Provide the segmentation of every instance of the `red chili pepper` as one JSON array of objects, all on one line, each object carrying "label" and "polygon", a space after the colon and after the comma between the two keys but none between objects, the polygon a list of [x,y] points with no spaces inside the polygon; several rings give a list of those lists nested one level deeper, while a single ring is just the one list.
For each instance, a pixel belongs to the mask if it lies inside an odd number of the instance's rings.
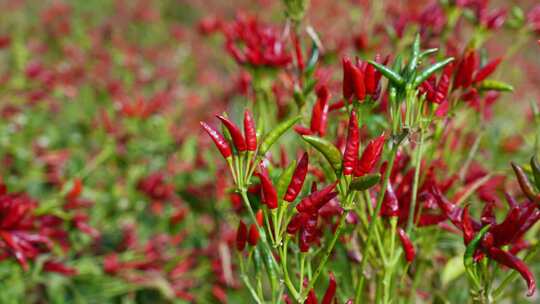
[{"label": "red chili pepper", "polygon": [[301,71],[299,72],[303,72],[305,67],[302,51],[299,38],[298,35],[294,34],[292,36],[295,52],[295,54],[299,70]]},{"label": "red chili pepper", "polygon": [[238,251],[243,251],[246,245],[248,230],[247,232],[247,227],[244,222],[240,220],[236,236],[236,247]]},{"label": "red chili pepper", "polygon": [[333,273],[330,273],[329,276],[329,284],[323,298],[321,302],[321,304],[332,304],[336,291],[337,284],[336,283],[335,277]]},{"label": "red chili pepper", "polygon": [[246,143],[243,135],[239,128],[231,121],[225,117],[221,115],[217,115],[216,117],[221,120],[230,133],[232,138],[232,140],[237,150],[240,152],[246,151],[247,149]]},{"label": "red chili pepper", "polygon": [[261,181],[263,197],[264,202],[268,207],[270,209],[274,209],[278,207],[278,202],[277,193],[275,188],[270,180],[270,179],[267,172],[264,167],[262,167],[261,171],[262,172],[258,175]]},{"label": "red chili pepper", "polygon": [[204,122],[200,122],[201,125],[209,135],[212,139],[217,147],[224,158],[227,158],[231,156],[232,152],[232,151],[229,145],[223,136],[215,129],[209,125]]},{"label": "red chili pepper", "polygon": [[292,202],[296,199],[300,192],[303,186],[308,170],[309,157],[307,153],[304,153],[301,158],[296,167],[291,180],[285,193],[284,200],[288,202]]},{"label": "red chili pepper", "polygon": [[69,193],[66,196],[68,200],[72,200],[77,199],[80,195],[82,191],[83,188],[81,180],[79,178],[75,178],[73,181],[73,186]]},{"label": "red chili pepper", "polygon": [[353,75],[353,66],[349,58],[345,57],[342,60],[343,76],[342,89],[343,97],[346,101],[350,101],[353,96],[354,92]]},{"label": "red chili pepper", "polygon": [[380,213],[382,216],[389,217],[398,216],[400,211],[399,202],[395,192],[390,182],[389,182],[387,186],[387,190],[384,198],[382,207]]},{"label": "red chili pepper", "polygon": [[312,213],[318,210],[323,205],[337,195],[337,192],[332,192],[337,185],[337,181],[320,190],[316,191],[312,193],[308,196],[303,199],[295,208],[300,212]]},{"label": "red chili pepper", "polygon": [[506,266],[519,272],[520,274],[525,280],[528,286],[528,291],[527,296],[532,296],[535,292],[536,288],[536,284],[535,279],[533,275],[524,262],[515,256],[507,252],[495,247],[487,248],[487,253],[489,257],[501,264]]},{"label": "red chili pepper", "polygon": [[319,134],[319,136],[324,136],[326,131],[327,119],[329,108],[328,101],[330,97],[330,92],[326,86],[322,86],[316,91],[317,99],[313,107],[312,112],[311,123],[310,128],[313,133]]},{"label": "red chili pepper", "polygon": [[398,233],[403,249],[404,250],[406,259],[409,263],[413,261],[415,257],[416,252],[414,247],[411,241],[404,230],[402,228],[398,228]]},{"label": "red chili pepper", "polygon": [[376,93],[377,89],[377,85],[378,83],[376,77],[376,71],[374,67],[370,64],[367,64],[364,70],[365,76],[365,86],[366,94],[370,95],[374,95]]},{"label": "red chili pepper", "polygon": [[361,176],[370,172],[380,158],[381,154],[383,150],[385,139],[385,134],[383,134],[369,142],[367,147],[365,148],[361,158],[357,163],[354,174],[356,176]]},{"label": "red chili pepper", "polygon": [[342,164],[343,171],[343,175],[347,176],[352,174],[354,170],[356,163],[358,159],[359,143],[359,132],[357,118],[355,111],[353,110],[350,115],[348,129],[347,141],[343,157],[343,166]]},{"label": "red chili pepper", "polygon": [[364,74],[360,67],[358,66],[352,65],[352,68],[351,73],[352,71],[354,93],[356,97],[359,101],[363,101],[365,99],[366,91],[365,85],[364,82]]},{"label": "red chili pepper", "polygon": [[257,147],[257,140],[256,129],[255,124],[253,118],[248,110],[245,110],[244,115],[244,127],[245,139],[246,147],[248,151],[256,151]]},{"label": "red chili pepper", "polygon": [[317,298],[314,290],[312,289],[311,289],[308,294],[308,296],[305,301],[304,304],[316,304],[318,303],[318,299]]},{"label": "red chili pepper", "polygon": [[248,240],[247,240],[250,245],[252,246],[256,246],[258,242],[259,238],[259,232],[255,224],[251,224],[249,231]]},{"label": "red chili pepper", "polygon": [[256,220],[259,226],[262,226],[263,225],[264,215],[262,210],[260,209],[259,209],[256,214]]},{"label": "red chili pepper", "polygon": [[474,84],[482,81],[492,74],[501,62],[503,58],[498,58],[493,60],[488,63],[476,73],[474,80]]},{"label": "red chili pepper", "polygon": [[468,208],[468,206],[465,206],[463,210],[462,217],[462,224],[463,236],[465,245],[468,245],[473,239],[475,235],[473,224],[471,220],[470,215]]}]

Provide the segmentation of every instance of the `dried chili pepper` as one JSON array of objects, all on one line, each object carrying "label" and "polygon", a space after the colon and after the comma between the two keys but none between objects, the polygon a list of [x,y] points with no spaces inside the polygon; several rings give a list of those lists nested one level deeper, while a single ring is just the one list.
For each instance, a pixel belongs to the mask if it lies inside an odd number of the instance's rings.
[{"label": "dried chili pepper", "polygon": [[292,176],[291,180],[284,196],[284,200],[288,202],[293,202],[299,194],[301,190],[305,180],[307,174],[309,161],[307,153],[304,153],[301,158]]},{"label": "dried chili pepper", "polygon": [[216,117],[222,121],[222,122],[230,133],[232,138],[232,140],[237,150],[237,151],[242,152],[247,150],[246,141],[245,143],[244,137],[242,133],[238,127],[231,121],[225,117],[221,115],[217,115]]},{"label": "dried chili pepper", "polygon": [[521,189],[527,197],[529,199],[534,202],[539,203],[540,203],[540,195],[536,194],[532,186],[529,181],[527,176],[523,170],[520,166],[512,162],[511,165],[514,171]]},{"label": "dried chili pepper", "polygon": [[515,270],[519,272],[521,276],[525,279],[528,287],[528,291],[527,296],[532,296],[535,292],[536,287],[536,283],[535,279],[533,275],[524,262],[515,256],[511,254],[496,247],[491,247],[487,249],[487,251],[489,257],[501,264]]},{"label": "dried chili pepper", "polygon": [[222,155],[226,159],[232,155],[232,151],[231,148],[228,143],[222,135],[215,129],[209,125],[204,122],[200,122],[201,125],[209,135],[212,139]]}]

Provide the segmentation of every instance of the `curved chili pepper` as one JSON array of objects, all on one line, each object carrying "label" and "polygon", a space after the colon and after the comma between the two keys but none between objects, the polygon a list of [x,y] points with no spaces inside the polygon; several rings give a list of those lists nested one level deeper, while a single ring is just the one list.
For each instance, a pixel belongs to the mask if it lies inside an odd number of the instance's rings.
[{"label": "curved chili pepper", "polygon": [[337,286],[334,274],[330,272],[329,275],[329,284],[323,298],[321,302],[321,304],[332,304],[332,302],[334,298],[336,292],[336,288]]},{"label": "curved chili pepper", "polygon": [[492,74],[501,62],[503,58],[498,58],[493,60],[488,63],[482,68],[479,70],[477,72],[474,79],[474,83],[477,83],[482,81]]},{"label": "curved chili pepper", "polygon": [[278,207],[278,203],[277,192],[270,179],[267,172],[264,167],[263,169],[262,167],[261,172],[258,176],[261,181],[261,187],[263,195],[263,200],[266,205],[267,205],[270,210],[274,209]]},{"label": "curved chili pepper", "polygon": [[256,246],[260,237],[259,232],[255,224],[251,224],[249,231],[248,240],[247,238],[248,243],[252,246]]},{"label": "curved chili pepper", "polygon": [[521,276],[525,279],[528,287],[528,291],[527,296],[531,296],[535,293],[536,287],[536,283],[535,279],[533,275],[524,262],[515,256],[507,252],[495,247],[489,247],[487,251],[488,256],[499,263],[505,266],[515,270],[519,272]]},{"label": "curved chili pepper", "polygon": [[247,227],[244,222],[240,220],[236,236],[236,247],[239,252],[243,251],[246,245],[248,230],[247,232]]},{"label": "curved chili pepper", "polygon": [[223,136],[215,129],[209,125],[204,122],[200,122],[201,125],[209,135],[212,139],[217,147],[224,158],[228,158],[232,155],[232,151],[229,145]]},{"label": "curved chili pepper", "polygon": [[221,120],[230,133],[232,138],[232,140],[236,148],[239,152],[247,151],[247,147],[242,133],[238,127],[231,121],[225,117],[221,115],[216,115],[217,118]]},{"label": "curved chili pepper", "polygon": [[357,117],[354,109],[351,113],[349,120],[348,129],[347,140],[345,150],[343,155],[343,159],[342,170],[344,176],[350,175],[353,173],[355,165],[358,159],[359,143],[359,133]]},{"label": "curved chili pepper", "polygon": [[253,118],[248,110],[247,109],[244,113],[244,131],[246,147],[248,151],[256,151],[257,147],[257,140],[256,129],[255,124]]},{"label": "curved chili pepper", "polygon": [[525,195],[532,201],[538,203],[540,203],[540,196],[536,194],[532,186],[529,181],[527,176],[521,167],[513,162],[511,164],[519,183],[520,187]]},{"label": "curved chili pepper", "polygon": [[383,134],[369,142],[356,166],[354,174],[356,176],[360,176],[369,173],[373,168],[377,162],[380,158],[384,146],[385,140],[385,134]]},{"label": "curved chili pepper", "polygon": [[284,198],[284,200],[288,202],[292,202],[296,199],[300,192],[303,186],[308,170],[309,157],[307,153],[304,153],[301,158],[292,176],[292,178],[286,191]]},{"label": "curved chili pepper", "polygon": [[332,192],[337,185],[337,181],[320,190],[316,191],[312,193],[301,201],[295,208],[300,212],[304,212],[311,213],[315,211],[331,199],[337,195],[338,193]]},{"label": "curved chili pepper", "polygon": [[398,229],[398,233],[403,249],[404,250],[406,259],[409,263],[413,261],[415,257],[416,253],[415,249],[410,239],[404,230],[400,227]]}]

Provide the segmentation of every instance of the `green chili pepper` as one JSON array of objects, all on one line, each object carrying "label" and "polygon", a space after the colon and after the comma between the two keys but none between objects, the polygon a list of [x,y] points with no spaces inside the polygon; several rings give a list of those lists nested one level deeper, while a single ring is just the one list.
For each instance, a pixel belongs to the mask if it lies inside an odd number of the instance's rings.
[{"label": "green chili pepper", "polygon": [[455,61],[454,60],[453,56],[442,61],[436,63],[432,65],[419,74],[415,79],[413,86],[416,87],[418,86],[436,72],[442,69],[447,65],[453,61]]},{"label": "green chili pepper", "polygon": [[341,164],[341,153],[337,147],[336,147],[330,142],[325,139],[318,137],[314,136],[304,135],[302,138],[320,152],[327,160],[329,162],[336,173],[340,170]]},{"label": "green chili pepper", "polygon": [[374,66],[383,75],[397,86],[401,86],[403,85],[405,81],[402,76],[393,70],[383,65],[371,60],[367,61]]},{"label": "green chili pepper", "polygon": [[276,184],[276,187],[278,198],[282,198],[284,195],[291,180],[295,170],[296,166],[296,162],[295,160],[291,162],[291,163],[280,175]]},{"label": "green chili pepper", "polygon": [[480,83],[479,88],[480,90],[485,91],[491,90],[503,92],[511,92],[514,90],[513,86],[507,83],[500,81],[488,79],[486,79]]},{"label": "green chili pepper", "polygon": [[420,36],[421,35],[417,34],[413,43],[411,53],[411,57],[409,63],[407,67],[407,72],[406,70],[407,77],[411,77],[415,71],[419,61],[420,49]]},{"label": "green chili pepper", "polygon": [[357,178],[354,178],[349,186],[349,190],[357,191],[361,191],[366,190],[376,185],[380,181],[381,177],[382,176],[378,173],[374,174],[367,174]]},{"label": "green chili pepper", "polygon": [[311,75],[311,74],[315,69],[315,67],[319,57],[319,49],[316,43],[314,41],[312,44],[312,52],[307,64],[305,71],[306,76],[307,75]]},{"label": "green chili pepper", "polygon": [[477,287],[480,286],[475,270],[473,269],[474,263],[474,254],[480,243],[480,242],[491,226],[488,224],[482,228],[472,240],[466,248],[464,255],[463,262],[468,275]]},{"label": "green chili pepper", "polygon": [[288,130],[295,124],[300,120],[301,116],[296,116],[279,124],[278,126],[271,131],[265,135],[259,148],[258,154],[261,156],[264,156],[275,142]]},{"label": "green chili pepper", "polygon": [[440,49],[437,48],[430,48],[432,49],[428,49],[420,53],[419,58],[421,59],[435,53]]}]

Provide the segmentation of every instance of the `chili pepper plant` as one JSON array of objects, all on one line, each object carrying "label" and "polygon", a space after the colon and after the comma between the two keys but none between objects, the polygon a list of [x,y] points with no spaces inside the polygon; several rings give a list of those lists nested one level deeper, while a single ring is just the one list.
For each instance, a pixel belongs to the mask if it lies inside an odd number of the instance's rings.
[{"label": "chili pepper plant", "polygon": [[540,6],[532,1],[423,0],[419,1],[332,1],[328,0],[234,1],[156,0],[44,1],[40,3],[13,0],[0,2],[0,161],[0,303],[534,303],[538,301],[540,193]]}]

